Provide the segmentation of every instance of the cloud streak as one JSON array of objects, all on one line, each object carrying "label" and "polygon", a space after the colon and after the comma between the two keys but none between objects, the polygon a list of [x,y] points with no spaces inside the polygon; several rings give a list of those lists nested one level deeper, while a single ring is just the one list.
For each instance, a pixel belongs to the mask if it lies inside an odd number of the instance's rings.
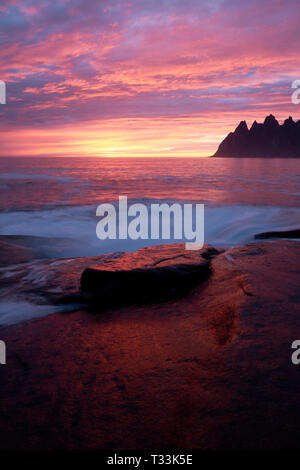
[{"label": "cloud streak", "polygon": [[[3,0],[0,9],[0,59],[2,74],[1,79],[7,82],[7,105],[0,108],[2,148],[1,154],[17,155],[44,154],[89,154],[114,156],[117,152],[109,149],[122,148],[122,156],[158,154],[155,149],[162,149],[162,155],[204,155],[213,153],[220,136],[227,133],[241,119],[262,119],[265,114],[272,112],[281,120],[291,114],[297,118],[298,109],[291,102],[291,82],[299,77],[299,40],[297,19],[300,11],[299,1],[284,2],[279,0],[262,2],[254,0],[247,2],[235,0],[212,1],[180,0],[130,0],[126,1],[90,0],[63,0],[59,2],[27,0]],[[136,141],[143,139],[143,145],[136,150],[131,141],[132,122],[136,123]],[[194,141],[185,136],[196,132],[202,136]],[[108,138],[97,129],[105,129],[112,144],[104,145]],[[36,140],[31,145],[26,136],[34,134]],[[59,137],[68,129],[68,141]],[[131,136],[124,140],[127,131]]]}]

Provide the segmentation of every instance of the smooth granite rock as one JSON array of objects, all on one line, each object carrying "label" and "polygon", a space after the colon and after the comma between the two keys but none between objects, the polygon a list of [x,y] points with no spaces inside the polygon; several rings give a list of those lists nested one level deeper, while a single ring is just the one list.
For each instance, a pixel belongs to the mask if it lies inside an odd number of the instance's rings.
[{"label": "smooth granite rock", "polygon": [[254,243],[227,251],[211,259],[211,275],[180,299],[148,305],[132,305],[116,309],[108,309],[100,315],[94,315],[85,309],[69,314],[56,314],[0,329],[0,337],[7,344],[7,364],[0,369],[0,449],[103,449],[107,450],[202,449],[299,449],[300,435],[300,367],[291,362],[292,342],[300,338],[300,307],[299,302],[300,246],[298,241],[280,240]]},{"label": "smooth granite rock", "polygon": [[210,271],[210,258],[220,253],[211,247],[207,246],[200,250],[185,250],[184,244],[172,244],[145,248],[133,253],[129,253],[120,258],[98,265],[90,266],[83,271],[81,278],[81,291],[83,298],[104,305],[125,305],[129,303],[146,302],[152,302],[168,298],[175,298],[186,293],[199,283],[207,279]]}]

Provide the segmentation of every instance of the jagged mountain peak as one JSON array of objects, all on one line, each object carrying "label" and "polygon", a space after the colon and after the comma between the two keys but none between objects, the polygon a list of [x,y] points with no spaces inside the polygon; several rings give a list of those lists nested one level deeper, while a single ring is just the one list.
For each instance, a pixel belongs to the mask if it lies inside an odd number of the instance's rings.
[{"label": "jagged mountain peak", "polygon": [[295,122],[291,116],[289,116],[289,118],[284,121],[283,125],[286,126],[291,126],[295,125]]},{"label": "jagged mountain peak", "polygon": [[246,131],[248,131],[248,127],[246,121],[244,120],[242,121],[241,121],[235,130],[235,132],[242,133]]},{"label": "jagged mountain peak", "polygon": [[300,121],[294,121],[290,115],[281,126],[273,114],[269,114],[265,119],[263,123],[259,123],[255,120],[249,130],[245,120],[241,121],[234,132],[230,132],[228,136],[223,140],[214,156],[221,157],[265,157],[296,158],[300,157]]},{"label": "jagged mountain peak", "polygon": [[267,116],[264,121],[264,125],[269,126],[279,126],[279,124],[274,115],[271,114]]}]

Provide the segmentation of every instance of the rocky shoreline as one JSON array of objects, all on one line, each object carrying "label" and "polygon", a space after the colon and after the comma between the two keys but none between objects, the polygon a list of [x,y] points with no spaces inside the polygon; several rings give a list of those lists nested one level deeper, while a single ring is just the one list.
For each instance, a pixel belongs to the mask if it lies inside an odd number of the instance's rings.
[{"label": "rocky shoreline", "polygon": [[[291,363],[291,343],[300,336],[299,277],[300,245],[297,241],[280,240],[254,243],[223,252],[206,246],[201,252],[186,252],[182,245],[169,245],[142,249],[136,253],[64,261],[45,260],[53,277],[39,280],[30,296],[47,290],[48,299],[57,304],[80,298],[81,306],[70,313],[58,313],[10,326],[0,328],[0,337],[7,344],[7,364],[0,369],[0,448],[5,449],[185,449],[274,449],[297,448],[300,436],[298,398],[300,391],[299,368]],[[12,275],[7,280],[7,288],[22,275],[12,269]],[[100,301],[106,296],[104,308]],[[110,302],[116,300],[112,309]]]}]

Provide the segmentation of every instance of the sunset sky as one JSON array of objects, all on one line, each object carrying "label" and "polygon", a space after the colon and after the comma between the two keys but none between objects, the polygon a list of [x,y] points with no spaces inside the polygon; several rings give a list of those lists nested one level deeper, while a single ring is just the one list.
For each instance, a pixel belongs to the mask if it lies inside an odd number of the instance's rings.
[{"label": "sunset sky", "polygon": [[57,0],[1,0],[0,9],[0,79],[5,81],[7,86],[7,105],[0,105],[1,131],[1,155],[81,156],[129,157],[136,156],[208,156],[215,152],[221,139],[244,118],[250,124],[255,119],[262,121],[267,114],[272,113],[281,121],[291,115],[297,120],[300,116],[300,106],[291,103],[292,81],[300,78],[300,37],[299,32],[300,0],[279,1],[199,0]]}]

